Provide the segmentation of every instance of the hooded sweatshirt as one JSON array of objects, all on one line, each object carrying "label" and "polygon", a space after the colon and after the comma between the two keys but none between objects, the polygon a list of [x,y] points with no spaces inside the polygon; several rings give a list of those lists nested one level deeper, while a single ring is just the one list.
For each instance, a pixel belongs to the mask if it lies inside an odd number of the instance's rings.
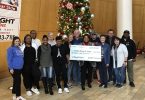
[{"label": "hooded sweatshirt", "polygon": [[11,48],[10,46],[7,50],[7,57],[8,67],[10,70],[13,69],[22,69],[23,67],[24,62],[23,57],[23,53],[19,47],[13,46]]}]

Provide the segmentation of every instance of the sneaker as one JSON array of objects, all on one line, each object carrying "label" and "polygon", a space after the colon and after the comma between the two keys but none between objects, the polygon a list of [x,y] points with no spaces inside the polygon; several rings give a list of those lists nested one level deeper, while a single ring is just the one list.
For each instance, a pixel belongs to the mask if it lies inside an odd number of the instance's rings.
[{"label": "sneaker", "polygon": [[13,95],[12,100],[16,100],[16,96],[14,96]]},{"label": "sneaker", "polygon": [[109,86],[105,85],[102,87],[106,88]]},{"label": "sneaker", "polygon": [[72,83],[69,83],[67,84],[69,88],[72,88]]},{"label": "sneaker", "polygon": [[64,88],[64,91],[67,93],[69,93],[69,89],[68,88]]},{"label": "sneaker", "polygon": [[131,81],[129,85],[132,87],[135,87],[135,84],[132,82]]},{"label": "sneaker", "polygon": [[119,84],[118,88],[122,88],[123,86],[124,85]]},{"label": "sneaker", "polygon": [[36,88],[32,87],[31,90],[33,92],[38,95],[40,94],[39,90]]},{"label": "sneaker", "polygon": [[103,87],[105,85],[101,83],[99,86],[99,87]]},{"label": "sneaker", "polygon": [[21,96],[20,96],[15,99],[17,100],[27,100]]},{"label": "sneaker", "polygon": [[119,84],[116,84],[115,87],[119,87]]},{"label": "sneaker", "polygon": [[62,89],[60,87],[58,90],[59,95],[60,94],[62,94]]},{"label": "sneaker", "polygon": [[12,90],[13,88],[13,86],[10,86],[8,89]]},{"label": "sneaker", "polygon": [[32,96],[32,92],[30,91],[26,91],[26,95],[28,96]]},{"label": "sneaker", "polygon": [[112,80],[108,80],[108,83],[112,83],[113,81]]}]

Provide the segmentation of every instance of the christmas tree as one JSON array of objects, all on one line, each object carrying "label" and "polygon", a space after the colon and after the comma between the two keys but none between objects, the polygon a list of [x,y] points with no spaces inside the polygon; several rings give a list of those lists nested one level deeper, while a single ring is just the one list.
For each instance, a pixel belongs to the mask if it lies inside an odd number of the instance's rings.
[{"label": "christmas tree", "polygon": [[74,31],[76,29],[80,30],[81,34],[91,33],[89,32],[93,31],[93,27],[92,20],[94,16],[94,14],[91,14],[90,9],[90,1],[88,0],[61,0],[60,2],[58,14],[58,31],[61,35],[65,34],[68,35]]}]

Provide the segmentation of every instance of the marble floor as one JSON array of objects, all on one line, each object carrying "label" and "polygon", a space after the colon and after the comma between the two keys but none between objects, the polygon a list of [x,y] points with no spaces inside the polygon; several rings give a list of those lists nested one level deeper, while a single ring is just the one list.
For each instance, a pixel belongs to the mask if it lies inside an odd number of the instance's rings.
[{"label": "marble floor", "polygon": [[[26,96],[24,87],[22,83],[22,95],[23,96],[28,100],[145,100],[145,58],[142,56],[138,56],[137,58],[137,62],[136,60],[134,68],[135,76],[135,83],[136,87],[135,88],[131,88],[128,84],[128,83],[121,88],[120,89],[116,88],[111,84],[110,83],[107,89],[101,88],[99,88],[97,83],[95,79],[93,82],[93,87],[90,89],[86,87],[86,90],[84,91],[83,92],[79,86],[76,86],[70,89],[70,93],[66,94],[68,93],[57,94],[57,90],[55,86],[54,89],[54,95],[52,96],[44,94],[43,89],[40,90],[41,94],[39,95],[34,95],[30,97]],[[12,82],[11,78],[6,78],[8,79],[4,79],[0,80],[0,100],[12,100],[11,90],[8,89],[9,86],[11,86]]]}]

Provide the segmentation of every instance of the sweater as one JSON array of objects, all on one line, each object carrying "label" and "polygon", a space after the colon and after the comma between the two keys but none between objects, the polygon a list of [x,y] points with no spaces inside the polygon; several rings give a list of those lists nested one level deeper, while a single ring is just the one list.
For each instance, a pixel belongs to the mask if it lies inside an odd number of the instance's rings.
[{"label": "sweater", "polygon": [[8,67],[10,70],[13,69],[22,69],[23,67],[24,62],[23,59],[23,53],[19,47],[13,46],[11,48],[10,46],[7,50],[7,57]]},{"label": "sweater", "polygon": [[52,67],[53,66],[52,61],[51,51],[51,47],[50,44],[46,45],[41,44],[43,45],[39,46],[38,51],[37,57],[38,55],[37,59],[38,57],[38,62],[40,67]]}]

